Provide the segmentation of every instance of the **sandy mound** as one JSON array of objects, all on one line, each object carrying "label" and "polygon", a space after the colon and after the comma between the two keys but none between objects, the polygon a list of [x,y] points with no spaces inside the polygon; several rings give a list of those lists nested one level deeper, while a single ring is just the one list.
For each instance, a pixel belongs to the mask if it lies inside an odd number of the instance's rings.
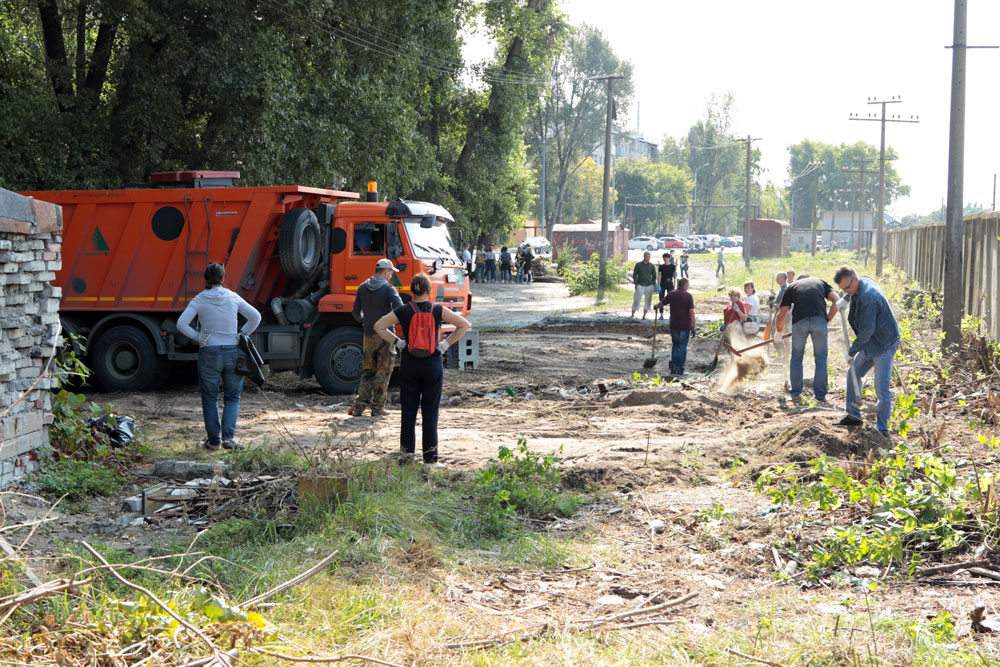
[{"label": "sandy mound", "polygon": [[834,426],[830,417],[814,417],[800,419],[797,424],[774,429],[763,436],[758,442],[758,449],[761,455],[773,461],[801,462],[810,460],[824,455],[840,459],[865,458],[869,451],[891,447],[890,442],[875,430],[869,428],[849,429]]},{"label": "sandy mound", "polygon": [[659,475],[650,468],[638,469],[633,467],[610,465],[580,465],[562,469],[562,484],[564,488],[578,490],[597,488],[615,487],[619,491],[629,491],[644,487],[661,480]]},{"label": "sandy mound", "polygon": [[622,407],[630,407],[650,405],[660,405],[671,406],[689,400],[689,397],[683,393],[678,391],[671,391],[667,392],[654,390],[636,390],[615,399],[611,403],[611,407],[615,408]]}]

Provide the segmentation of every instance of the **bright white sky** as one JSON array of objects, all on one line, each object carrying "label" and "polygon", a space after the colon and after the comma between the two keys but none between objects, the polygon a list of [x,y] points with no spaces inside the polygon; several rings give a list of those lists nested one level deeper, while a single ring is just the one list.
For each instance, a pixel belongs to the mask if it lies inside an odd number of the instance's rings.
[{"label": "bright white sky", "polygon": [[[765,179],[787,183],[788,146],[806,138],[836,144],[863,141],[879,146],[879,123],[847,120],[852,111],[865,116],[880,109],[866,104],[867,97],[902,96],[903,103],[888,106],[887,113],[919,116],[920,124],[887,124],[887,143],[900,153],[895,165],[905,183],[912,187],[911,196],[893,203],[888,209],[899,216],[939,209],[946,194],[951,80],[951,49],[954,13],[953,0],[646,0],[560,0],[572,24],[589,23],[601,29],[617,54],[634,65],[636,100],[640,104],[639,127],[649,141],[661,142],[665,133],[681,137],[704,112],[711,93],[732,91],[736,104],[735,133],[759,137]],[[989,206],[993,197],[993,178],[1000,166],[1000,50],[968,50],[964,200]],[[969,45],[1000,45],[1000,1],[969,0]],[[618,118],[627,127],[636,127],[635,103],[625,119]],[[470,58],[478,50],[473,39],[466,50]]]}]

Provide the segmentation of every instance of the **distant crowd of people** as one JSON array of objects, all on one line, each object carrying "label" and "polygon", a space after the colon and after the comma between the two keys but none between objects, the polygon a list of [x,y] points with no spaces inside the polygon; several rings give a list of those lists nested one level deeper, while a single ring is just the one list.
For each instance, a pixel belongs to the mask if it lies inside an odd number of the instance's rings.
[{"label": "distant crowd of people", "polygon": [[503,246],[498,254],[491,243],[476,249],[468,245],[462,252],[467,274],[475,283],[531,283],[533,279],[533,264],[535,260],[534,251],[529,243],[523,241],[512,253],[507,246]]}]

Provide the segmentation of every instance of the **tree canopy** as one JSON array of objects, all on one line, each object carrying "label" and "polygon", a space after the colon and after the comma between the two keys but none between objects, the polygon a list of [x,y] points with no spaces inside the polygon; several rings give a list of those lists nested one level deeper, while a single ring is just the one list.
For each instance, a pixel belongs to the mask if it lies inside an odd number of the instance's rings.
[{"label": "tree canopy", "polygon": [[[800,143],[790,146],[789,182],[789,192],[800,189],[795,199],[795,209],[793,213],[794,226],[809,227],[814,219],[812,214],[814,180],[818,175],[817,210],[832,210],[835,195],[839,197],[837,209],[845,210],[850,207],[859,181],[858,174],[843,171],[843,169],[857,169],[861,163],[857,160],[865,160],[865,210],[870,211],[877,209],[878,183],[878,147],[859,141],[850,145],[845,144],[835,145],[805,139]],[[899,197],[909,195],[910,186],[902,184],[900,177],[890,160],[896,159],[897,153],[890,147],[886,147],[885,185],[885,202],[886,206]],[[801,176],[810,162],[825,162],[818,172]],[[837,190],[851,191],[836,195]]]},{"label": "tree canopy", "polygon": [[550,232],[552,223],[563,221],[571,177],[583,166],[592,152],[603,143],[605,133],[607,98],[605,82],[594,78],[619,73],[623,78],[614,84],[614,96],[618,110],[627,109],[633,93],[631,64],[618,58],[607,40],[597,28],[585,25],[570,31],[561,50],[551,61],[550,84],[532,108],[527,133],[532,163],[541,178],[541,156],[543,141],[546,145],[546,232]]},{"label": "tree canopy", "polygon": [[[435,1],[400,3],[383,0],[290,0],[175,0],[169,3],[132,0],[5,0],[0,17],[0,103],[5,111],[0,133],[5,159],[0,165],[0,185],[12,189],[106,188],[147,181],[152,172],[177,169],[240,169],[244,184],[294,183],[361,190],[365,180],[378,180],[385,195],[433,199],[449,208],[466,230],[478,234],[508,229],[525,215],[532,201],[521,131],[564,27],[550,0]],[[471,74],[462,59],[460,29],[478,19],[498,45],[495,57]]]}]

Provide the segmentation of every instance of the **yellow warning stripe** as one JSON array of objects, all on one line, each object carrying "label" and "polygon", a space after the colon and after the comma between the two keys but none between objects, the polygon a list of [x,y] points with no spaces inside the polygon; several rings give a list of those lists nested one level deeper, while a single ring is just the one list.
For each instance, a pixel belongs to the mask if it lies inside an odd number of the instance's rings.
[{"label": "yellow warning stripe", "polygon": [[[356,292],[359,288],[359,286],[346,286],[345,289],[348,292]],[[400,286],[395,288],[398,290],[396,291],[405,292],[411,291],[409,287],[404,287]]]},{"label": "yellow warning stripe", "polygon": [[98,297],[72,297],[68,296],[63,298],[68,301],[96,302]]}]

